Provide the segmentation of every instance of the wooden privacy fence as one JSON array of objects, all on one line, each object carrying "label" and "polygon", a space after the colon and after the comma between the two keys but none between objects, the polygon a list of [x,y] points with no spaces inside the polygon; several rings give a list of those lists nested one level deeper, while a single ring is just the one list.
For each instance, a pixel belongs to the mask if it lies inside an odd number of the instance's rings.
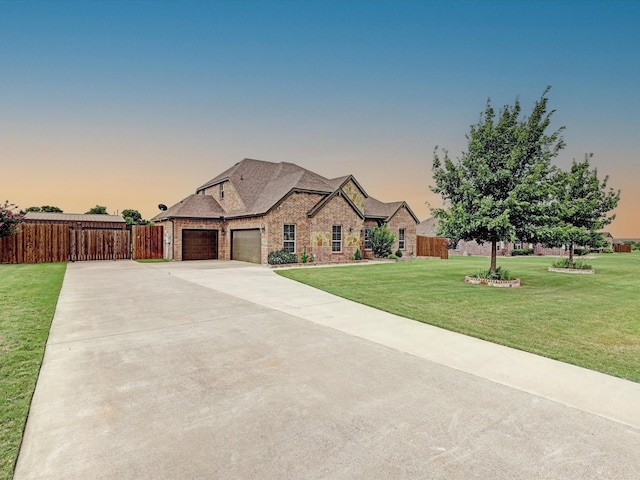
[{"label": "wooden privacy fence", "polygon": [[45,225],[21,224],[18,234],[0,238],[0,263],[34,263],[63,262],[68,260],[69,242],[68,225]]},{"label": "wooden privacy fence", "polygon": [[116,230],[86,229],[81,230],[69,230],[69,261],[76,261],[101,260],[110,260],[127,259],[131,258],[130,251],[130,232],[126,230]]},{"label": "wooden privacy fence", "polygon": [[614,244],[613,246],[614,252],[619,253],[631,253],[632,249],[632,245],[618,244]]},{"label": "wooden privacy fence", "polygon": [[163,226],[133,226],[131,239],[132,245],[132,259],[163,259]]},{"label": "wooden privacy fence", "polygon": [[[60,224],[32,224],[22,223],[16,236],[0,237],[0,263],[39,263],[96,260],[115,260],[132,258],[132,249],[135,253],[134,259],[154,258],[163,258],[163,226],[133,226],[133,234],[127,230],[97,229],[70,229],[68,225]],[[132,245],[132,236],[136,238]]]},{"label": "wooden privacy fence", "polygon": [[442,259],[448,259],[447,239],[443,238],[431,237],[417,236],[416,253],[417,256],[434,257],[438,257]]}]

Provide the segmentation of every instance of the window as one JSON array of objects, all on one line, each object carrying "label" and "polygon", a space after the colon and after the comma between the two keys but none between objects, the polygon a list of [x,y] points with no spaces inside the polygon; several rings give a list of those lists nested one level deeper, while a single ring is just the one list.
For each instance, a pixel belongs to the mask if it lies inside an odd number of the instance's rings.
[{"label": "window", "polygon": [[400,228],[399,231],[399,247],[398,247],[400,250],[404,250],[405,248],[405,228]]},{"label": "window", "polygon": [[221,200],[224,199],[224,183],[221,183],[220,186],[220,198]]},{"label": "window", "polygon": [[332,228],[332,252],[341,252],[342,248],[342,225],[334,225]]},{"label": "window", "polygon": [[372,229],[370,228],[365,228],[364,231],[364,249],[367,250],[372,250]]},{"label": "window", "polygon": [[283,250],[291,253],[295,253],[295,224],[284,224],[284,241]]}]

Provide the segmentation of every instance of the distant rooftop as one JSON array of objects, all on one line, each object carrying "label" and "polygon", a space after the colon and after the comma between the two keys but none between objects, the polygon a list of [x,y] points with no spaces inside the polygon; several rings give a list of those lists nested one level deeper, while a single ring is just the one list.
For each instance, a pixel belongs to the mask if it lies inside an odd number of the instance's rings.
[{"label": "distant rooftop", "polygon": [[52,213],[46,212],[27,212],[25,216],[25,220],[38,220],[61,221],[99,222],[103,222],[126,223],[123,217],[119,215],[89,214]]}]

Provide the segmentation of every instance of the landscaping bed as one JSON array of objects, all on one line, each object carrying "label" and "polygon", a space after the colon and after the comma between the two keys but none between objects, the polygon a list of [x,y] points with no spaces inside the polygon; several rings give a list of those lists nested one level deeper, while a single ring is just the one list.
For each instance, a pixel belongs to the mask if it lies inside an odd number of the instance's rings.
[{"label": "landscaping bed", "polygon": [[548,271],[550,272],[563,273],[572,274],[587,275],[594,274],[596,270],[590,269],[584,269],[564,268],[548,267]]},{"label": "landscaping bed", "polygon": [[476,285],[485,285],[494,287],[505,288],[515,288],[520,287],[520,279],[518,278],[511,280],[500,280],[484,278],[480,278],[471,276],[465,276],[465,282]]}]

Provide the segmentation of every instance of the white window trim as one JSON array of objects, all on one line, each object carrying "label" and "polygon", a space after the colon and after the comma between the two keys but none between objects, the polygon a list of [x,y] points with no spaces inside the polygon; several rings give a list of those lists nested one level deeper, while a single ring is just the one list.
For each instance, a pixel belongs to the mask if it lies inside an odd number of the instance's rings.
[{"label": "white window trim", "polygon": [[[283,226],[283,249],[287,250],[285,248],[285,247],[287,243],[293,243],[293,251],[290,253],[295,253],[296,251],[297,234],[296,229],[296,224],[290,223],[285,223]],[[288,226],[292,226],[293,228],[293,240],[286,240],[285,237],[285,227],[287,227]]]},{"label": "white window trim", "polygon": [[223,200],[224,198],[224,182],[222,183],[220,183],[220,192],[219,190],[220,196],[220,200]]},{"label": "white window trim", "polygon": [[403,250],[407,249],[406,248],[406,228],[399,228],[399,235],[398,239],[399,243],[398,245],[398,249]]},{"label": "white window trim", "polygon": [[[371,238],[373,229],[370,227],[365,227],[364,230],[364,250],[367,251],[372,251],[372,240]],[[367,230],[369,233],[369,247],[367,247],[367,239],[366,241],[367,235]]]},{"label": "white window trim", "polygon": [[[331,243],[332,253],[342,253],[343,234],[342,229],[342,225],[332,225],[332,230]],[[334,240],[333,236],[335,227],[339,227],[340,229],[340,241],[339,239],[340,249],[338,250],[334,250]]]}]

